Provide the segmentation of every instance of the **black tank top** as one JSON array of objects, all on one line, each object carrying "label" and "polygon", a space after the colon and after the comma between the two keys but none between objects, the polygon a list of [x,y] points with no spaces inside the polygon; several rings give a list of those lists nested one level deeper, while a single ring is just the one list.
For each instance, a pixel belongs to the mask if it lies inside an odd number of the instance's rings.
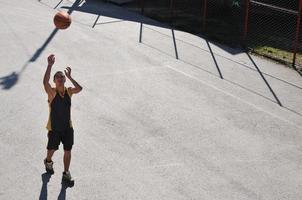
[{"label": "black tank top", "polygon": [[57,90],[56,93],[56,94],[50,105],[50,114],[51,126],[51,130],[55,130],[62,131],[67,129],[71,127],[70,111],[71,105],[71,99],[68,93],[66,88],[65,87],[64,96],[61,96]]}]

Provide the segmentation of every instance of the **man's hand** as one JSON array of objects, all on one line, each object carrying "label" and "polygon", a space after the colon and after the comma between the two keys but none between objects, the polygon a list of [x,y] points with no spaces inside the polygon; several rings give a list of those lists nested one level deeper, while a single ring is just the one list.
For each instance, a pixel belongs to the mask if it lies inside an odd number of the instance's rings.
[{"label": "man's hand", "polygon": [[51,54],[48,58],[48,66],[52,66],[54,64],[55,60],[55,55]]},{"label": "man's hand", "polygon": [[70,79],[71,79],[71,68],[69,67],[67,67],[64,71],[67,78]]},{"label": "man's hand", "polygon": [[71,81],[74,86],[74,87],[67,88],[69,89],[68,90],[70,93],[70,95],[78,93],[82,90],[82,88],[71,76],[71,68],[69,67],[67,67],[64,71],[67,78]]},{"label": "man's hand", "polygon": [[48,65],[44,76],[43,81],[44,88],[47,94],[48,94],[48,99],[50,103],[53,98],[54,98],[55,94],[49,82],[50,78],[51,70],[53,63],[54,65],[55,59],[55,57],[53,54],[49,55],[47,61],[48,59]]}]

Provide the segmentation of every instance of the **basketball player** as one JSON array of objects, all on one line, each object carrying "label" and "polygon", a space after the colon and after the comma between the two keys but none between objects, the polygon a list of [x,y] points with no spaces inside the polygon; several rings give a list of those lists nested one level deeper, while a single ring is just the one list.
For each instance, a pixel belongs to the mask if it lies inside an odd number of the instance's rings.
[{"label": "basketball player", "polygon": [[51,69],[55,61],[55,56],[51,54],[48,58],[48,65],[43,80],[44,88],[48,96],[48,102],[50,111],[49,118],[47,125],[48,134],[47,155],[44,161],[45,166],[47,173],[54,174],[52,157],[54,153],[58,149],[60,142],[62,142],[64,151],[64,156],[63,160],[64,164],[64,171],[62,176],[62,180],[70,183],[74,183],[70,173],[69,169],[71,158],[71,150],[73,145],[74,139],[74,131],[72,126],[70,114],[71,102],[71,95],[81,92],[82,88],[71,76],[71,68],[67,67],[65,71],[64,70],[66,76],[72,83],[75,86],[67,88],[64,86],[66,79],[62,71],[57,71],[54,75],[53,80],[55,84],[55,88],[52,87],[49,82],[50,79]]}]

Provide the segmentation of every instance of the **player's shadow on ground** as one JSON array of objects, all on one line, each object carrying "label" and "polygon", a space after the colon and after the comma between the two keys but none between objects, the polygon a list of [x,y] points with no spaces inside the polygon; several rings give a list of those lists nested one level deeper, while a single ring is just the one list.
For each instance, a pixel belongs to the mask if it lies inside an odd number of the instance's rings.
[{"label": "player's shadow on ground", "polygon": [[67,188],[71,188],[75,185],[73,184],[67,184],[66,182],[62,181],[61,184],[61,188],[60,192],[58,196],[58,200],[65,200],[66,198],[66,190]]},{"label": "player's shadow on ground", "polygon": [[49,181],[51,177],[51,175],[47,173],[44,173],[41,175],[42,179],[42,185],[40,193],[39,200],[47,200],[47,193],[48,195],[47,186]]},{"label": "player's shadow on ground", "polygon": [[[50,180],[51,176],[51,175],[45,172],[41,175],[42,181],[41,192],[40,190],[39,200],[47,200],[48,194],[48,188],[47,188],[49,180]],[[58,200],[65,200],[66,198],[66,189],[69,187],[73,187],[73,185],[67,185],[66,183],[62,182],[61,184],[61,188],[60,192],[58,196]]]},{"label": "player's shadow on ground", "polygon": [[25,62],[20,71],[16,72],[16,71],[11,73],[11,74],[1,77],[0,78],[0,86],[2,86],[2,89],[7,90],[11,89],[14,85],[16,85],[21,76],[21,75],[30,63],[34,62],[39,58],[41,54],[45,49],[51,41],[58,31],[58,30],[56,27],[51,33],[44,43],[41,46],[41,47],[36,50],[36,51],[29,60]]},{"label": "player's shadow on ground", "polygon": [[12,72],[12,73],[6,76],[0,77],[0,86],[2,86],[2,89],[7,90],[11,89],[17,82],[19,78],[19,74],[15,72]]},{"label": "player's shadow on ground", "polygon": [[[40,48],[38,48],[29,60],[24,63],[26,64],[24,64],[19,72],[14,71],[11,74],[0,77],[0,88],[1,86],[3,90],[8,90],[15,86],[20,78],[22,73],[30,63],[35,62],[40,56],[52,40],[57,33],[58,33],[59,29],[55,28],[53,30],[43,44],[42,44]],[[78,7],[78,4],[80,4],[82,0],[76,0],[68,10],[67,12],[70,14],[73,12],[76,7]]]},{"label": "player's shadow on ground", "polygon": [[66,198],[66,190],[69,186],[64,183],[63,181],[61,184],[61,188],[58,198],[58,200],[65,200]]}]

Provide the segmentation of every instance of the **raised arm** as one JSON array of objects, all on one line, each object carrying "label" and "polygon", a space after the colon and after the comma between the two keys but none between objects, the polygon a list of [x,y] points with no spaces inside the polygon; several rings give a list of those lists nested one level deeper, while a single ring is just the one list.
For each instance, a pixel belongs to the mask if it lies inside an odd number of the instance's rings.
[{"label": "raised arm", "polygon": [[44,76],[43,81],[44,88],[46,92],[49,96],[52,96],[53,92],[51,86],[49,82],[50,79],[51,69],[55,61],[55,56],[53,54],[48,57],[48,65]]},{"label": "raised arm", "polygon": [[74,87],[69,88],[69,92],[72,94],[74,94],[78,93],[82,90],[82,86],[75,81],[71,76],[71,68],[69,67],[67,67],[66,70],[64,70],[66,77],[71,81],[74,86]]}]

